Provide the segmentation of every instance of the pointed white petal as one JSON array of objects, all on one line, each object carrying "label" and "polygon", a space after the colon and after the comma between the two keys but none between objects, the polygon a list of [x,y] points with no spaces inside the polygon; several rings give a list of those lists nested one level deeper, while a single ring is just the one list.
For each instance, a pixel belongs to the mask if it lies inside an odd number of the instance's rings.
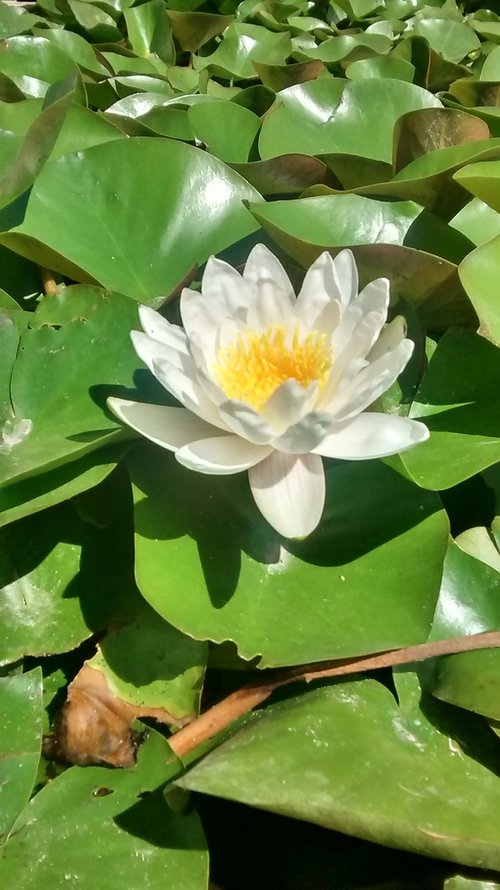
[{"label": "pointed white petal", "polygon": [[325,477],[321,458],[315,454],[290,455],[274,451],[270,456],[249,470],[249,481],[253,496],[260,511],[273,528],[281,535],[288,538],[303,538],[312,532],[319,523],[323,510],[325,498]]},{"label": "pointed white petal", "polygon": [[364,368],[349,383],[345,388],[339,388],[334,394],[328,404],[321,404],[322,409],[334,415],[337,421],[341,422],[352,418],[363,411],[391,386],[405,367],[413,351],[414,345],[413,341],[405,339],[390,352],[386,353],[375,361]]},{"label": "pointed white petal", "polygon": [[295,294],[288,275],[277,257],[263,244],[257,244],[252,250],[247,260],[243,274],[243,278],[255,288],[265,298],[277,293],[288,300],[292,306],[295,302]]},{"label": "pointed white petal", "polygon": [[249,329],[260,332],[264,331],[272,325],[283,326],[287,329],[293,329],[295,317],[293,311],[293,306],[289,297],[280,286],[276,286],[273,281],[261,279],[258,291],[248,309],[246,322]]},{"label": "pointed white petal", "polygon": [[218,312],[221,319],[227,316],[241,316],[242,309],[248,306],[254,295],[254,290],[237,270],[225,262],[212,256],[207,262],[204,273],[201,286],[202,295],[208,303],[212,305],[214,311]]},{"label": "pointed white petal", "polygon": [[198,417],[185,409],[137,402],[118,398],[110,397],[107,401],[108,406],[119,419],[130,427],[156,444],[169,450],[173,451],[200,437],[224,436],[222,432],[207,424]]},{"label": "pointed white petal", "polygon": [[217,408],[198,383],[198,376],[193,362],[190,367],[183,366],[182,368],[160,358],[152,362],[152,371],[159,382],[186,408],[196,414],[208,423],[226,429],[225,425],[218,412]]},{"label": "pointed white petal", "polygon": [[275,435],[280,435],[290,426],[297,422],[312,409],[318,399],[319,389],[318,383],[314,382],[307,387],[302,386],[294,379],[289,379],[279,386],[261,409],[261,414],[273,429]]},{"label": "pointed white petal", "polygon": [[315,453],[328,457],[347,460],[360,460],[384,457],[404,451],[429,438],[429,431],[424,424],[404,417],[375,413],[363,413],[332,431],[315,449]]},{"label": "pointed white petal", "polygon": [[353,253],[348,248],[338,253],[333,262],[333,274],[340,297],[341,305],[344,311],[356,297],[358,293],[358,273],[356,264]]},{"label": "pointed white petal", "polygon": [[167,361],[179,368],[183,367],[183,360],[190,354],[185,351],[181,351],[165,344],[164,342],[154,339],[145,333],[138,331],[131,331],[130,336],[136,353],[154,375],[153,362],[160,360]]},{"label": "pointed white petal", "polygon": [[182,290],[180,303],[182,323],[189,338],[196,331],[201,338],[209,343],[213,343],[215,335],[223,319],[228,317],[245,318],[248,305],[254,294],[252,287],[241,277],[237,271],[226,263],[213,257],[208,260],[202,283],[202,293],[187,289]]},{"label": "pointed white petal", "polygon": [[342,299],[339,279],[335,271],[334,261],[328,252],[323,252],[310,267],[305,276],[302,287],[297,298],[295,310],[297,315],[301,316],[311,327],[316,327],[316,320],[324,311],[327,306],[335,305],[336,317],[340,319],[340,310],[342,303]]},{"label": "pointed white petal", "polygon": [[227,400],[218,406],[219,413],[226,424],[235,434],[255,444],[261,445],[270,443],[275,436],[274,432],[266,421],[258,412],[245,402],[234,400]]},{"label": "pointed white petal", "polygon": [[[339,360],[347,350],[351,357],[365,355],[373,345],[386,321],[390,295],[388,279],[377,279],[366,286],[351,305],[346,309],[341,322],[336,329],[332,338],[332,344],[335,360]],[[357,343],[353,346],[353,340],[356,336]]]},{"label": "pointed white petal", "polygon": [[188,443],[176,452],[176,458],[181,464],[189,469],[202,473],[212,475],[231,475],[248,469],[268,456],[272,449],[269,447],[256,445],[233,435],[227,435],[214,438],[206,438]]},{"label": "pointed white petal", "polygon": [[139,308],[139,316],[143,330],[148,336],[166,345],[187,352],[187,338],[185,333],[180,326],[172,324],[162,317],[158,312],[147,306],[141,305]]},{"label": "pointed white petal", "polygon": [[371,363],[387,352],[394,349],[406,336],[406,322],[403,316],[397,316],[382,331],[367,357]]},{"label": "pointed white petal", "polygon": [[295,424],[291,426],[280,436],[274,439],[272,443],[276,450],[292,454],[302,454],[316,449],[331,429],[334,419],[330,414],[315,411],[308,414]]}]

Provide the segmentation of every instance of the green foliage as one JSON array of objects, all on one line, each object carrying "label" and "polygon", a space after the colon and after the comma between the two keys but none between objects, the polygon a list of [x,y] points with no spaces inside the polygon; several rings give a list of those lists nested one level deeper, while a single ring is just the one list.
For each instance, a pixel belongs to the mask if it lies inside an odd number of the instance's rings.
[{"label": "green foliage", "polygon": [[[458,653],[374,675],[291,687],[177,759],[164,736],[245,683],[266,683],[270,669],[341,659],[500,629],[500,309],[500,16],[484,3],[435,0],[263,0],[40,0],[34,5],[0,3],[0,610],[1,622],[0,881],[3,888],[169,888],[208,890],[208,851],[195,796],[187,806],[186,789],[242,803],[351,836],[348,855],[339,842],[325,888],[393,887],[395,852],[382,853],[382,866],[359,865],[370,842],[451,863],[427,865],[431,890],[490,890],[500,887],[499,786],[500,650]],[[178,325],[181,287],[199,287],[204,265],[215,254],[238,268],[258,241],[278,254],[296,286],[321,252],[353,248],[362,285],[382,276],[391,282],[391,316],[403,315],[416,348],[411,364],[375,409],[424,421],[432,434],[426,443],[385,461],[326,461],[327,501],[321,524],[305,541],[282,539],[263,519],[251,497],[246,474],[208,477],[183,468],[172,455],[125,430],[105,405],[108,396],[175,404],[135,355],[128,333],[139,328],[138,303],[153,306]],[[81,728],[95,730],[99,744],[91,766],[57,764],[46,733],[64,734],[68,711],[56,716],[66,696],[82,707]],[[112,722],[125,713],[118,735],[138,750],[136,766],[111,770]],[[315,881],[305,863],[286,878],[291,890],[310,890]],[[82,666],[101,684],[102,700],[78,685]],[[421,877],[412,878],[413,859],[400,886],[422,890]],[[231,875],[220,879],[221,890],[240,886]]]}]

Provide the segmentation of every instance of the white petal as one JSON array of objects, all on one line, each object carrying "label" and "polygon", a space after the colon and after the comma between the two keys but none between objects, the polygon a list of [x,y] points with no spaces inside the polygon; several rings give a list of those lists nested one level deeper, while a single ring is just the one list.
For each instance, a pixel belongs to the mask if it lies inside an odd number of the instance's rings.
[{"label": "white petal", "polygon": [[263,417],[247,403],[235,400],[227,400],[218,406],[219,413],[228,427],[237,435],[255,444],[261,445],[270,443],[274,437],[275,433]]},{"label": "white petal", "polygon": [[200,437],[217,436],[225,435],[213,427],[207,424],[198,417],[185,409],[137,402],[113,397],[109,397],[107,401],[108,406],[118,418],[139,433],[163,448],[173,451]]},{"label": "white petal", "polygon": [[299,454],[308,452],[314,450],[322,441],[331,429],[334,419],[330,414],[319,412],[311,412],[295,424],[291,426],[280,436],[273,440],[272,444],[276,450],[283,451],[290,454]]},{"label": "white petal", "polygon": [[167,361],[179,368],[183,367],[183,359],[190,354],[185,351],[181,351],[168,345],[161,341],[154,339],[147,334],[140,331],[131,331],[130,336],[136,353],[154,375],[153,362],[160,360]]},{"label": "white petal", "polygon": [[348,248],[338,253],[333,262],[333,272],[336,284],[340,297],[341,306],[344,310],[355,299],[358,293],[358,273],[356,264],[353,253]]},{"label": "white petal", "polygon": [[321,403],[321,408],[334,415],[338,422],[347,420],[362,412],[393,384],[408,362],[414,347],[413,341],[406,339],[398,344],[395,349],[385,354],[366,367],[344,388],[340,387],[327,404]]},{"label": "white petal", "polygon": [[368,356],[369,361],[373,362],[387,352],[395,348],[406,336],[406,322],[403,316],[397,316],[385,328],[381,333],[371,350]]},{"label": "white petal", "polygon": [[226,429],[225,424],[221,419],[217,408],[198,383],[196,369],[193,362],[189,368],[184,367],[180,368],[164,359],[153,360],[153,372],[158,381],[186,408],[196,414],[208,423]]},{"label": "white petal", "polygon": [[268,282],[263,279],[259,283],[259,289],[248,309],[246,322],[249,329],[259,332],[264,331],[271,325],[282,326],[288,329],[293,329],[294,318],[293,307],[288,295],[284,293],[280,286],[276,286],[272,280]]},{"label": "white petal", "polygon": [[248,257],[243,274],[245,281],[251,283],[264,298],[277,294],[287,299],[292,306],[295,302],[295,294],[288,275],[277,257],[263,244],[257,244],[252,250]]},{"label": "white petal", "polygon": [[328,252],[323,252],[310,267],[305,276],[302,287],[297,298],[295,310],[311,327],[316,327],[316,320],[327,306],[334,305],[336,310],[337,317],[340,318],[340,309],[342,302],[341,290],[333,259]]},{"label": "white petal", "polygon": [[[351,356],[365,355],[373,345],[386,320],[390,296],[389,283],[387,279],[377,279],[366,286],[353,303],[345,312],[341,322],[335,331],[331,341],[335,360],[339,360],[347,348]],[[353,346],[353,340],[357,336],[357,343]],[[364,348],[365,352],[360,351]]]},{"label": "white petal", "polygon": [[298,421],[313,408],[317,400],[319,392],[319,386],[317,382],[311,383],[308,387],[304,387],[293,378],[287,380],[276,389],[261,410],[262,415],[272,427],[275,435],[280,435],[290,426]]},{"label": "white petal", "polygon": [[188,443],[176,452],[176,458],[181,464],[190,469],[202,473],[212,475],[231,475],[248,469],[268,456],[272,449],[265,446],[259,446],[233,435],[227,435],[214,438],[206,438]]},{"label": "white petal", "polygon": [[187,352],[187,338],[185,333],[180,326],[172,324],[162,317],[158,312],[147,306],[141,305],[139,308],[139,316],[143,330],[148,336],[168,346]]},{"label": "white petal", "polygon": [[180,303],[182,322],[189,338],[195,331],[209,342],[213,341],[216,331],[224,318],[233,316],[245,319],[248,304],[253,299],[254,291],[236,270],[223,261],[211,257],[207,263],[202,282],[202,294],[186,288],[182,290]]},{"label": "white petal", "polygon": [[316,453],[326,457],[348,460],[357,460],[379,458],[404,451],[429,438],[429,431],[423,423],[399,416],[376,413],[362,413],[325,437],[318,447],[314,449]]},{"label": "white petal", "polygon": [[325,477],[321,458],[315,454],[290,455],[274,451],[270,456],[249,470],[249,482],[257,506],[270,525],[281,535],[288,538],[303,538],[312,532],[319,523],[323,510],[325,498]]}]

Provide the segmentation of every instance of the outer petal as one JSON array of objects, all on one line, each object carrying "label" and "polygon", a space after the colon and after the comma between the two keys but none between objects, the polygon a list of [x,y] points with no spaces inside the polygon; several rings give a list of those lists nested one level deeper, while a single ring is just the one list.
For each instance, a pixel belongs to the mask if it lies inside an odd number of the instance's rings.
[{"label": "outer petal", "polygon": [[333,415],[338,422],[345,421],[362,412],[393,384],[406,365],[413,351],[414,345],[413,341],[405,339],[393,350],[382,356],[359,372],[344,388],[340,386],[328,403],[324,404],[322,399],[320,407]]},{"label": "outer petal", "polygon": [[384,328],[367,357],[370,362],[377,360],[384,354],[394,349],[406,336],[406,322],[403,316],[397,316]]},{"label": "outer petal", "polygon": [[153,373],[158,380],[184,407],[196,414],[208,423],[226,429],[225,424],[221,419],[217,408],[205,393],[198,382],[194,366],[180,368],[164,359],[153,360]]},{"label": "outer petal", "polygon": [[188,443],[176,452],[176,459],[183,465],[190,469],[204,474],[215,475],[231,475],[248,469],[268,456],[272,450],[270,446],[259,446],[233,435],[228,435],[212,438],[206,438]]},{"label": "outer petal", "polygon": [[223,433],[203,421],[195,415],[183,408],[171,407],[142,403],[111,397],[107,401],[108,406],[118,418],[139,433],[163,448],[173,451],[198,438],[211,436],[223,437]]},{"label": "outer petal", "polygon": [[325,477],[321,458],[315,454],[290,455],[274,451],[270,456],[249,470],[249,480],[251,489],[258,508],[266,519],[282,536],[290,538],[303,538],[312,532],[320,522],[325,500]]},{"label": "outer petal", "polygon": [[263,244],[257,244],[249,254],[243,274],[244,280],[254,286],[263,298],[270,297],[278,293],[282,297],[286,297],[292,306],[295,302],[295,294],[288,275],[277,257]]},{"label": "outer petal", "polygon": [[139,317],[144,331],[146,335],[168,346],[187,352],[187,338],[185,333],[180,326],[172,324],[160,315],[160,313],[150,307],[142,305],[139,308]]},{"label": "outer petal", "polygon": [[136,353],[154,375],[154,362],[160,360],[167,361],[179,368],[183,367],[184,360],[189,357],[189,353],[185,350],[180,350],[155,339],[140,331],[131,331],[130,336]]},{"label": "outer petal", "polygon": [[344,364],[352,358],[361,355],[366,355],[373,345],[386,321],[390,295],[389,283],[387,279],[377,279],[366,286],[362,292],[344,314],[342,321],[336,330],[332,339],[332,346],[335,359],[342,360]]},{"label": "outer petal", "polygon": [[195,331],[208,342],[212,342],[218,327],[224,318],[233,316],[241,318],[245,318],[247,307],[254,295],[254,290],[232,266],[211,256],[207,263],[202,282],[202,294],[186,288],[182,291],[180,304],[183,325],[189,338]]},{"label": "outer petal", "polygon": [[368,412],[359,415],[325,437],[321,443],[314,449],[315,453],[328,457],[347,460],[357,460],[379,458],[404,451],[429,438],[429,431],[423,423],[395,415]]}]

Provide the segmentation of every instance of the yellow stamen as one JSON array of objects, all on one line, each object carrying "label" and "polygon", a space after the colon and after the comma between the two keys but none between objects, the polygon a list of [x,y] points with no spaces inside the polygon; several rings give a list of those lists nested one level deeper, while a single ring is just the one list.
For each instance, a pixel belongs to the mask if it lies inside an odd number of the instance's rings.
[{"label": "yellow stamen", "polygon": [[246,402],[259,411],[278,387],[288,379],[294,379],[305,388],[316,381],[322,386],[325,382],[332,365],[331,351],[326,341],[326,335],[317,331],[310,332],[301,341],[298,326],[294,329],[291,346],[287,342],[287,333],[284,327],[273,325],[263,332],[247,331],[239,335],[235,343],[219,351],[213,370],[215,380],[229,398]]}]

